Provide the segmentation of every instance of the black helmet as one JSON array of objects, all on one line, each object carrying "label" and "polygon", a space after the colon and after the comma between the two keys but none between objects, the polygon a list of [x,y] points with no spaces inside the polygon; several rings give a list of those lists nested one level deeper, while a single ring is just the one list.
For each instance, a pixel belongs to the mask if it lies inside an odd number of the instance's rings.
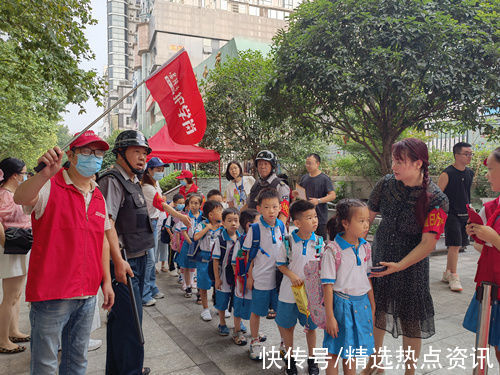
[{"label": "black helmet", "polygon": [[112,151],[116,156],[119,152],[119,149],[125,149],[131,146],[136,146],[145,147],[148,155],[153,151],[149,146],[148,142],[144,135],[140,131],[134,130],[125,130],[118,135],[115,141],[114,147]]},{"label": "black helmet", "polygon": [[257,155],[254,162],[255,168],[257,168],[258,161],[260,160],[264,160],[270,162],[273,169],[274,170],[277,166],[277,159],[276,155],[272,152],[267,150],[261,150]]}]

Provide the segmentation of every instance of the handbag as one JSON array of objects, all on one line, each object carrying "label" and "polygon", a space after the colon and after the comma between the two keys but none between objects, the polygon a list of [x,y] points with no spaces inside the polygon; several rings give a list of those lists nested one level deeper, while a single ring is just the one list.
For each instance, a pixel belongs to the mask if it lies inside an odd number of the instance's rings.
[{"label": "handbag", "polygon": [[5,237],[4,254],[16,254],[23,255],[27,254],[30,250],[32,246],[33,240],[32,230],[28,228],[20,228],[10,227],[5,230]]}]

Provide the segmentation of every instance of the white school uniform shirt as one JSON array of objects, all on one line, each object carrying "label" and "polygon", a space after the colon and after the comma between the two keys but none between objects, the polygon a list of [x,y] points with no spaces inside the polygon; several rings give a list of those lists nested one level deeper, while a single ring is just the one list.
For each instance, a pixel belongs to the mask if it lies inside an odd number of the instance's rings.
[{"label": "white school uniform shirt", "polygon": [[[302,239],[297,235],[298,229],[297,229],[292,232],[289,241],[290,247],[287,255],[287,251],[284,243],[282,244],[280,252],[278,255],[276,264],[279,266],[285,266],[303,280],[305,280],[304,267],[310,260],[314,260],[316,257],[322,250],[317,248],[317,236],[313,233],[307,241]],[[279,301],[287,303],[295,303],[295,299],[293,293],[291,280],[284,274],[279,293]]]},{"label": "white school uniform shirt", "polygon": [[[191,225],[189,229],[179,220],[174,226],[174,231],[180,232],[184,230],[186,230],[189,237],[192,239],[194,235],[197,224],[197,220],[201,220],[201,216],[202,214],[200,210],[199,215],[197,219],[189,210],[188,215],[191,221]],[[175,223],[175,218],[174,221]]]},{"label": "white school uniform shirt", "polygon": [[[216,230],[209,230],[202,238],[198,240],[199,246],[200,251],[211,252],[217,238],[222,231],[223,227],[220,227]],[[208,223],[208,221],[204,221],[196,225],[196,227],[193,233],[197,233],[203,230]]]},{"label": "white school uniform shirt", "polygon": [[[225,293],[231,293],[231,288],[227,281],[226,277],[225,268],[231,261],[229,254],[232,250],[234,253],[236,245],[239,241],[238,240],[234,241],[231,239],[226,230],[223,228],[220,235],[216,238],[212,254],[212,258],[220,261],[221,267],[221,272],[218,274],[222,282],[221,288],[220,290]],[[226,242],[226,249],[225,254],[223,259],[221,261],[221,253],[220,240],[221,236]],[[237,231],[237,236],[239,239],[239,234]]]},{"label": "white school uniform shirt", "polygon": [[[278,224],[279,219],[277,219],[274,228],[267,224],[261,216],[260,221],[257,222],[260,228],[260,248],[254,260],[254,264],[252,274],[254,282],[253,287],[254,289],[263,290],[273,290],[276,286],[276,259],[283,241],[282,234]],[[243,249],[249,251],[252,245],[253,229],[249,229],[243,245]]]},{"label": "white school uniform shirt", "polygon": [[342,293],[354,296],[360,296],[368,293],[371,289],[371,285],[368,277],[372,264],[370,244],[362,238],[358,239],[359,243],[358,247],[349,243],[340,236],[344,233],[338,233],[334,241],[338,244],[341,250],[341,261],[338,270],[336,270],[335,255],[332,246],[332,242],[326,245],[324,253],[321,258],[321,267],[320,276],[322,284],[333,284],[333,290]]},{"label": "white school uniform shirt", "polygon": [[[241,282],[237,276],[235,274],[235,296],[239,298],[243,298],[249,300],[253,299],[252,298],[252,293],[251,289],[245,289],[245,291],[244,296],[241,290],[242,287]],[[236,266],[236,261],[237,255],[241,248],[241,239],[236,242],[236,243],[235,247],[233,251],[231,263],[234,266]]]}]

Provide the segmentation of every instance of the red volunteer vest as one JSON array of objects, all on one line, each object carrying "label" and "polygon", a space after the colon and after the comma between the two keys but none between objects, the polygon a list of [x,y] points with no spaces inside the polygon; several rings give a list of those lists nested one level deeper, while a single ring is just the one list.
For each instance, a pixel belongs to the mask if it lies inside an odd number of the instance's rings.
[{"label": "red volunteer vest", "polygon": [[44,213],[39,220],[34,219],[36,214],[32,213],[32,227],[34,239],[30,257],[26,290],[26,301],[33,302],[96,295],[102,279],[102,251],[104,232],[105,210],[105,201],[99,189],[94,190],[89,206],[86,212],[84,197],[73,185],[67,185],[64,180],[61,169],[51,180],[50,196]]},{"label": "red volunteer vest", "polygon": [[[484,245],[478,262],[478,266],[474,282],[479,286],[481,282],[487,281],[492,282],[500,286],[500,250],[493,247]],[[487,225],[492,227],[496,232],[500,234],[500,197],[484,205],[486,217],[488,220]],[[497,296],[500,300],[500,289]]]}]

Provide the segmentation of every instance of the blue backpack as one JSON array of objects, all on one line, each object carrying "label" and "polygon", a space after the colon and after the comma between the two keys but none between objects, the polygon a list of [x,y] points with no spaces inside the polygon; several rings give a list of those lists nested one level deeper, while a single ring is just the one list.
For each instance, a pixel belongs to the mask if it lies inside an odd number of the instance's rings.
[{"label": "blue backpack", "polygon": [[[224,270],[227,283],[233,288],[235,284],[235,277],[231,261],[235,244],[229,249],[228,260],[229,260]],[[222,232],[218,237],[221,255],[220,253],[219,266],[220,267],[219,272],[222,270],[222,265],[227,249],[227,242],[224,238]],[[215,277],[213,265],[213,258],[211,257],[208,268],[209,279],[213,282],[215,282]],[[240,239],[236,240],[239,241]],[[213,254],[213,247],[212,252]]]}]

